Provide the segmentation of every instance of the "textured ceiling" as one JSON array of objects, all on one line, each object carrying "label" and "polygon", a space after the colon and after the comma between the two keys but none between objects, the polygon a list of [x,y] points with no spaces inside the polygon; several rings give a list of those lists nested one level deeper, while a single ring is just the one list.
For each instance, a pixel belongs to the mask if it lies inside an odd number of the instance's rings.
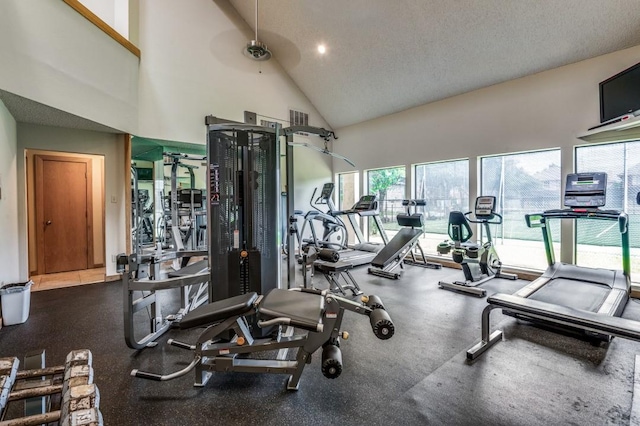
[{"label": "textured ceiling", "polygon": [[0,89],[0,99],[17,122],[28,123],[58,127],[113,133],[121,133],[120,131],[72,114],[20,96]]},{"label": "textured ceiling", "polygon": [[[276,59],[333,128],[338,128],[481,88],[640,44],[640,0],[311,0],[262,0],[259,9],[258,39],[267,44]],[[251,0],[228,0],[255,31],[255,2]],[[317,43],[326,43],[327,52],[322,58],[317,52]]]}]

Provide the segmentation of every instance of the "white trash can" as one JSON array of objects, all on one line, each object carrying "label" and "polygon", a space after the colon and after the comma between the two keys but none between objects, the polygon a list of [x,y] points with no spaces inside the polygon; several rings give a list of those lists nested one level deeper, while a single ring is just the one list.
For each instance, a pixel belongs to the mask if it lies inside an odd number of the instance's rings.
[{"label": "white trash can", "polygon": [[30,308],[30,289],[34,282],[30,281],[26,283],[8,284],[0,286],[0,295],[2,311],[2,321],[5,326],[25,323],[28,319]]}]

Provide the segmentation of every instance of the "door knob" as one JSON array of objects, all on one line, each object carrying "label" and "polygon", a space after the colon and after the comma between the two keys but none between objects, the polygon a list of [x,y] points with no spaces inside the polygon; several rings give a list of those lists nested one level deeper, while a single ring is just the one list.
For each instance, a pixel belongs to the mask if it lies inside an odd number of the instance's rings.
[{"label": "door knob", "polygon": [[49,220],[45,222],[46,225],[50,225],[53,223],[51,222],[53,221]]}]

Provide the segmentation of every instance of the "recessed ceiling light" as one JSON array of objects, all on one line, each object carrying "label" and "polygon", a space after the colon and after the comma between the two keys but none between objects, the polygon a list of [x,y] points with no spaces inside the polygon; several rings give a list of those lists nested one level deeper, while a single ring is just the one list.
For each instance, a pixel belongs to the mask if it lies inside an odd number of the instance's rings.
[{"label": "recessed ceiling light", "polygon": [[320,54],[324,54],[326,52],[326,48],[325,45],[321,44],[319,44],[317,49]]}]

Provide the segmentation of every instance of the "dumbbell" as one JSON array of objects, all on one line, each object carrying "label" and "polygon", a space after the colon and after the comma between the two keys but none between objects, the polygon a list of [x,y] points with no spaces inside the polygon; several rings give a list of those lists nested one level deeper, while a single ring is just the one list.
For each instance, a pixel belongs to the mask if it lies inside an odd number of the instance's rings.
[{"label": "dumbbell", "polygon": [[18,371],[19,361],[17,357],[6,357],[4,358],[0,358],[0,418],[1,418],[5,408],[9,401],[9,395],[15,382]]},{"label": "dumbbell", "polygon": [[75,386],[93,383],[92,355],[89,350],[77,350],[69,353],[63,366],[59,366],[40,369],[18,371],[16,375],[16,380],[45,376],[51,376],[63,373],[63,380],[62,384],[53,384],[53,381],[46,385],[30,388],[12,391],[9,395],[8,401],[21,400],[27,398],[51,395],[58,393],[62,395],[72,386]]},{"label": "dumbbell", "polygon": [[[100,397],[98,389],[96,385],[92,384],[81,385],[69,387],[68,391],[63,395],[62,406],[60,412],[60,416],[62,423],[71,425],[76,424],[102,424],[102,419],[98,410],[97,416],[92,423],[74,423],[73,419],[85,421],[87,420],[87,414],[99,408],[99,403]],[[80,412],[85,414],[80,414]]]},{"label": "dumbbell", "polygon": [[[89,350],[77,350],[69,353],[64,365],[40,369],[17,371],[13,379],[9,376],[7,382],[11,382],[10,390],[15,380],[63,374],[62,384],[54,384],[52,379],[46,385],[9,392],[7,397],[7,401],[21,400],[27,398],[45,396],[60,393],[62,400],[61,410],[0,422],[0,426],[18,426],[38,425],[58,421],[62,424],[69,425],[102,425],[102,417],[99,409],[99,390],[93,383],[92,355]],[[10,359],[0,359],[0,380],[2,380],[2,373],[9,368]],[[15,363],[17,369],[17,357]]]},{"label": "dumbbell", "polygon": [[103,426],[103,420],[102,415],[98,408],[92,408],[90,409],[84,409],[73,412],[69,415],[61,420],[60,426]]}]

